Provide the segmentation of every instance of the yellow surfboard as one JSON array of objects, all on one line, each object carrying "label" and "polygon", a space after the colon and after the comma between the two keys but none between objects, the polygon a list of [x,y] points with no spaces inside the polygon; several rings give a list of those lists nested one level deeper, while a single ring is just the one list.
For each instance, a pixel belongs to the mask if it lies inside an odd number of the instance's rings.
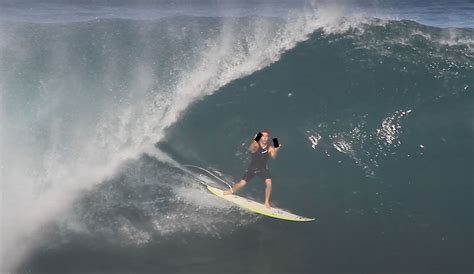
[{"label": "yellow surfboard", "polygon": [[257,202],[234,194],[224,195],[223,190],[207,185],[209,191],[217,196],[235,204],[241,207],[256,213],[275,218],[290,221],[304,222],[316,220],[312,218],[307,218],[302,216],[296,215],[284,210],[276,208],[272,208],[268,209],[262,204]]}]

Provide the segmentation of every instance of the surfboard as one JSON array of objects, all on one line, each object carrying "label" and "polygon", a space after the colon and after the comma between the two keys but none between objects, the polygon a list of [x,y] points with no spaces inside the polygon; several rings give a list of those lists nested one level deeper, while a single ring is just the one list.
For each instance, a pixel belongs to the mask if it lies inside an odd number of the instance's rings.
[{"label": "surfboard", "polygon": [[234,194],[224,195],[223,190],[207,185],[207,189],[212,193],[217,196],[250,211],[270,217],[289,221],[302,222],[314,221],[314,218],[309,218],[297,215],[289,212],[282,209],[271,207],[273,208],[268,209],[262,204],[257,202]]}]

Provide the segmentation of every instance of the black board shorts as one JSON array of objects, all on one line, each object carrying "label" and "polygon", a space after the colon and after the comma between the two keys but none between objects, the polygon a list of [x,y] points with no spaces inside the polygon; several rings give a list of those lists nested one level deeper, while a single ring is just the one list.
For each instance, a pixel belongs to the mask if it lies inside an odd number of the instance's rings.
[{"label": "black board shorts", "polygon": [[243,175],[242,180],[244,180],[247,182],[249,182],[253,177],[257,175],[263,179],[271,178],[271,175],[268,169],[247,169],[246,173]]}]

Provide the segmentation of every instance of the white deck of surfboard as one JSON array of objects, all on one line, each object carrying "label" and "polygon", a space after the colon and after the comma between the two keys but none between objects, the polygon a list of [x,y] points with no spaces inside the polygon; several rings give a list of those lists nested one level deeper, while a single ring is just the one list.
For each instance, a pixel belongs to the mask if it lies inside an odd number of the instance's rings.
[{"label": "white deck of surfboard", "polygon": [[238,196],[234,194],[224,195],[222,190],[208,185],[207,187],[209,191],[216,195],[241,207],[254,212],[271,217],[291,221],[298,221],[302,222],[307,221],[312,221],[316,219],[303,217],[278,208],[273,208],[268,209],[262,204],[252,200],[242,197]]}]

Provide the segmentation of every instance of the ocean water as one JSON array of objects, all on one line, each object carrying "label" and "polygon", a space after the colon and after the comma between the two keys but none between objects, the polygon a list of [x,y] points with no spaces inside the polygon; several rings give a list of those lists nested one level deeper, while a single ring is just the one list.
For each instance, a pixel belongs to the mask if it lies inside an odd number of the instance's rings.
[{"label": "ocean water", "polygon": [[[38,3],[5,1],[0,4],[0,67],[1,273],[473,273],[473,253],[474,63],[473,1],[328,2],[280,1],[271,5],[264,2],[134,3],[44,2]],[[268,160],[273,179],[272,206],[317,219],[309,223],[295,223],[266,218],[233,206],[207,192],[194,176],[203,172],[183,165],[203,166],[232,184],[240,180],[251,157],[246,149],[255,134],[264,127],[283,144],[277,158]],[[239,194],[263,202],[265,184],[255,177]],[[214,184],[226,187],[209,177]]]}]

